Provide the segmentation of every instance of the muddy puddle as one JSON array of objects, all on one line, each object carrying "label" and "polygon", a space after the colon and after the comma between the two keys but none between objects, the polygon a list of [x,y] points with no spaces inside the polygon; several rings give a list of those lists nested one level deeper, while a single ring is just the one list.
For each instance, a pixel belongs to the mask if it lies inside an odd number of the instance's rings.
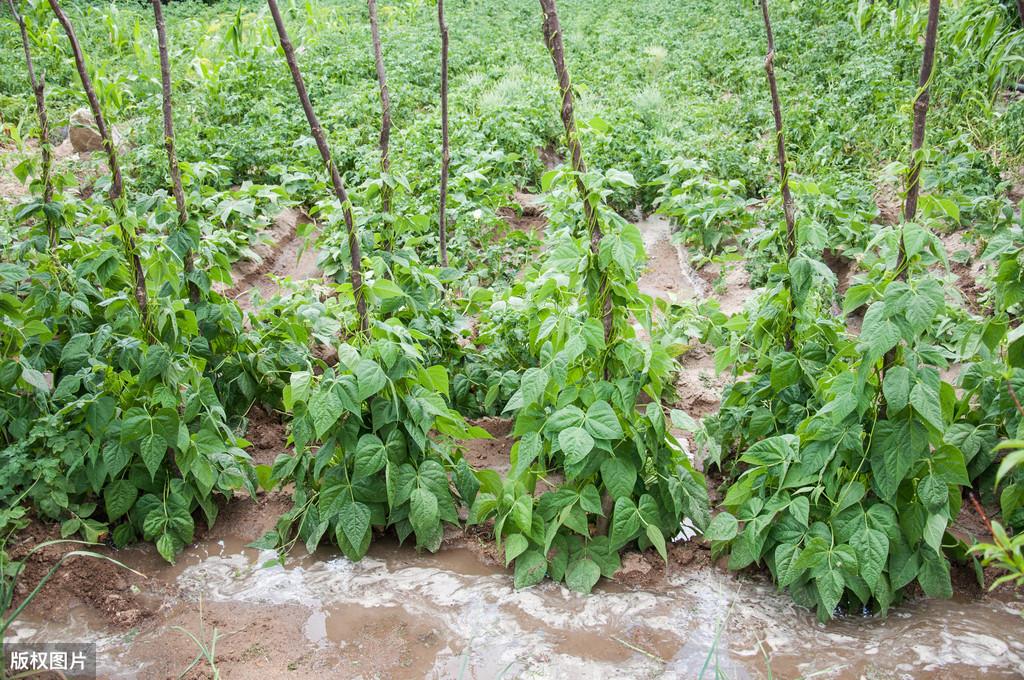
[{"label": "muddy puddle", "polygon": [[482,563],[475,552],[461,547],[424,555],[384,537],[356,564],[329,550],[291,558],[285,566],[262,567],[274,553],[245,548],[241,539],[212,541],[190,547],[175,566],[161,565],[149,550],[125,550],[118,556],[146,574],[153,594],[168,586],[157,613],[161,620],[126,632],[107,629],[86,611],[72,607],[65,621],[17,623],[14,639],[86,639],[98,643],[101,678],[177,677],[196,653],[176,624],[197,634],[200,606],[206,611],[205,637],[219,624],[222,677],[304,677],[321,672],[330,677],[462,678],[641,678],[674,677],[785,678],[1012,678],[1024,671],[1024,600],[985,598],[910,602],[895,610],[887,619],[851,617],[823,626],[758,577],[735,577],[713,566],[673,568],[642,589],[603,581],[591,596],[579,595],[551,582],[516,592],[509,572]]}]

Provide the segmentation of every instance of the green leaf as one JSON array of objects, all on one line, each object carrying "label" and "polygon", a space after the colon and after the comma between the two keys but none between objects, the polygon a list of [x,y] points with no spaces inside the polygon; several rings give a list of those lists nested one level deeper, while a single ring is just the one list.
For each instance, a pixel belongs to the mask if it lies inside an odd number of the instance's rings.
[{"label": "green leaf", "polygon": [[567,586],[572,590],[582,593],[590,593],[593,587],[599,579],[601,574],[599,566],[591,559],[585,557],[570,564],[565,575],[565,581]]},{"label": "green leaf", "polygon": [[517,589],[527,588],[536,584],[543,580],[547,570],[547,560],[538,550],[528,550],[520,555],[515,561],[514,587]]},{"label": "green leaf", "polygon": [[410,507],[409,518],[413,528],[418,537],[431,535],[436,531],[440,521],[440,516],[437,498],[429,490],[418,487],[410,495]]},{"label": "green leaf", "polygon": [[635,468],[629,461],[623,458],[608,458],[601,465],[601,477],[606,489],[613,499],[617,499],[621,497],[632,497],[637,475]]},{"label": "green leaf", "polygon": [[648,524],[646,527],[646,533],[647,537],[666,563],[667,565],[667,548],[665,538],[660,529],[660,528],[653,524]]},{"label": "green leaf", "polygon": [[152,480],[163,463],[167,452],[167,443],[163,436],[159,434],[151,434],[143,439],[140,445],[140,454]]},{"label": "green leaf", "polygon": [[739,530],[738,521],[732,514],[723,511],[714,516],[704,534],[708,540],[717,541],[728,541],[733,539],[738,534]]},{"label": "green leaf", "polygon": [[515,559],[527,550],[528,546],[528,539],[521,534],[516,533],[508,536],[505,543],[505,563],[506,567]]},{"label": "green leaf", "polygon": [[559,444],[565,456],[566,464],[576,464],[583,460],[590,452],[594,446],[594,440],[588,432],[580,427],[570,427],[561,431],[558,438]]},{"label": "green leaf", "polygon": [[308,409],[313,421],[314,429],[318,439],[322,439],[342,414],[344,409],[342,401],[338,394],[326,384],[322,384],[309,400]]},{"label": "green leaf", "polygon": [[845,579],[839,570],[828,569],[814,580],[821,603],[819,613],[819,618],[831,618],[845,590]]},{"label": "green leaf", "polygon": [[520,392],[522,400],[521,408],[525,408],[539,402],[544,393],[549,381],[549,375],[544,369],[538,368],[532,368],[525,370],[520,383]]},{"label": "green leaf", "polygon": [[640,517],[639,512],[634,502],[631,498],[624,496],[617,499],[614,506],[610,539],[613,549],[618,549],[634,537],[640,527]]},{"label": "green leaf", "polygon": [[375,434],[364,434],[360,438],[356,447],[354,473],[356,477],[367,477],[374,474],[383,468],[387,461],[387,455],[384,443]]},{"label": "green leaf", "polygon": [[585,427],[590,434],[597,439],[612,440],[621,439],[624,435],[617,416],[611,406],[605,400],[597,400],[589,407],[586,414]]},{"label": "green leaf", "polygon": [[945,558],[924,550],[923,559],[917,577],[920,584],[926,595],[930,597],[947,599],[952,596],[952,589],[950,577],[949,564]]},{"label": "green leaf", "polygon": [[850,539],[850,545],[857,551],[859,566],[859,573],[872,591],[874,591],[881,575],[885,568],[889,550],[889,538],[880,531],[866,527],[864,527]]},{"label": "green leaf", "polygon": [[350,502],[343,506],[338,515],[338,525],[351,545],[356,548],[355,552],[360,555],[365,554],[365,548],[359,549],[364,545],[369,546],[371,511],[365,504],[358,502]]},{"label": "green leaf", "polygon": [[909,402],[911,387],[911,372],[904,366],[896,365],[889,368],[883,381],[883,394],[890,414],[895,414],[903,410]]},{"label": "green leaf", "polygon": [[798,382],[800,378],[801,370],[796,356],[789,352],[780,352],[772,358],[772,362],[770,374],[770,382],[773,391],[778,392]]},{"label": "green leaf", "polygon": [[918,382],[910,392],[910,402],[915,410],[927,423],[940,432],[944,431],[944,423],[940,399],[938,392],[924,382]]},{"label": "green leaf", "polygon": [[384,372],[375,361],[367,359],[361,359],[352,370],[357,380],[357,397],[360,402],[366,401],[366,399],[378,393],[387,383],[387,378]]},{"label": "green leaf", "polygon": [[138,488],[128,480],[116,480],[107,485],[104,490],[104,500],[107,517],[109,521],[113,522],[130,511],[138,495]]},{"label": "green leaf", "polygon": [[920,481],[917,488],[917,493],[922,504],[930,513],[937,513],[946,508],[949,497],[949,489],[948,485],[933,474],[929,474]]},{"label": "green leaf", "polygon": [[169,563],[174,564],[176,555],[178,551],[177,545],[175,539],[168,533],[163,533],[156,542],[156,547],[160,555]]},{"label": "green leaf", "polygon": [[533,500],[531,496],[523,494],[519,496],[515,501],[511,510],[513,520],[518,527],[524,532],[530,532],[532,528],[533,512]]},{"label": "green leaf", "polygon": [[947,518],[941,514],[930,514],[927,519],[923,531],[923,538],[926,544],[933,548],[938,555],[942,556],[942,542],[947,524]]}]

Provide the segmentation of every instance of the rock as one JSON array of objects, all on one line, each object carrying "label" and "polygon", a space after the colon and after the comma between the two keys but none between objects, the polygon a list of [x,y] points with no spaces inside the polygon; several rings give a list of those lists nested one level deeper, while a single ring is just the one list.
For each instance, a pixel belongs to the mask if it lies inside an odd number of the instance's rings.
[{"label": "rock", "polygon": [[[79,153],[85,153],[99,151],[103,151],[103,141],[96,127],[94,119],[90,111],[85,108],[80,108],[71,115],[69,121],[69,136],[74,150]],[[117,147],[121,142],[120,137],[116,129],[112,129],[113,142]]]}]

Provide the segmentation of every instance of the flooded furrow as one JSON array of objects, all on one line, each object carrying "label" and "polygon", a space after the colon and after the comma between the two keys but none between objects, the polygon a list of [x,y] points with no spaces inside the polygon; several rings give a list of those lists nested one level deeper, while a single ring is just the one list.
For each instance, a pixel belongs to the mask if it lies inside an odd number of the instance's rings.
[{"label": "flooded furrow", "polygon": [[635,590],[613,582],[602,583],[592,595],[580,595],[550,581],[522,591],[514,590],[510,572],[483,565],[472,551],[458,548],[425,555],[383,539],[357,564],[326,550],[289,560],[286,566],[261,566],[275,555],[224,542],[194,546],[175,567],[156,565],[149,553],[126,554],[128,563],[147,572],[154,581],[175,585],[179,595],[161,606],[168,623],[138,634],[115,634],[73,610],[66,624],[18,624],[17,639],[88,639],[97,642],[101,655],[100,671],[111,677],[161,677],[162,669],[147,657],[159,655],[158,645],[174,634],[169,623],[180,618],[197,622],[200,602],[227,624],[221,633],[230,633],[231,624],[262,618],[276,626],[296,628],[293,655],[305,644],[318,668],[349,677],[457,677],[614,678],[701,677],[757,678],[772,677],[885,678],[1018,677],[1024,668],[1023,601],[988,598],[909,602],[884,619],[852,617],[822,625],[759,577],[739,578],[717,568],[674,569],[652,586]]}]

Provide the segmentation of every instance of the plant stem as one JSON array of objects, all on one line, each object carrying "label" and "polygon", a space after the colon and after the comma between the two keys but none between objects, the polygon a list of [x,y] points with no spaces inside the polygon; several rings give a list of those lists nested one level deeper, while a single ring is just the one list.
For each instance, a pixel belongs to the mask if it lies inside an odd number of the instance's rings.
[{"label": "plant stem", "polygon": [[[555,0],[539,0],[543,14],[543,32],[546,46],[551,56],[558,81],[562,100],[561,117],[565,129],[572,167],[575,174],[576,187],[582,201],[585,220],[589,232],[591,252],[596,263],[603,234],[598,221],[596,212],[588,199],[588,191],[583,178],[587,171],[582,148],[575,122],[574,101],[570,76],[566,65],[562,34]],[[612,302],[609,293],[606,278],[602,273],[599,288],[599,297],[603,302],[602,317],[605,343],[610,345],[613,328]]]},{"label": "plant stem", "polygon": [[307,121],[324,163],[329,173],[335,194],[341,205],[346,226],[351,260],[351,275],[353,290],[359,321],[360,333],[366,333],[369,329],[369,319],[363,292],[361,254],[350,202],[341,176],[333,160],[322,128],[314,111],[297,62],[296,57],[280,12],[276,0],[267,0],[296,90],[305,114]]},{"label": "plant stem", "polygon": [[[123,180],[115,146],[87,68],[82,50],[73,26],[57,0],[48,0],[50,6],[69,39],[78,73],[107,156],[108,166],[112,176],[112,181],[109,197],[118,218],[124,218],[123,191]],[[122,224],[119,229],[127,259],[133,271],[134,285],[134,293],[144,325],[148,325],[148,301],[145,276],[134,235],[127,230],[126,225]]]},{"label": "plant stem", "polygon": [[[389,152],[391,121],[391,106],[386,73],[382,52],[376,0],[367,0],[376,72],[379,86],[381,105],[381,127],[379,141],[381,156],[382,185],[381,190],[381,207],[386,226],[392,209],[392,189],[388,183],[390,170],[390,159]],[[386,242],[386,249],[390,251],[394,247],[393,234],[385,234]]]},{"label": "plant stem", "polygon": [[441,266],[448,267],[447,239],[446,208],[447,191],[450,156],[448,103],[448,51],[449,41],[447,25],[445,21],[443,0],[438,0],[438,19],[441,42],[441,92],[442,148],[440,183],[440,196],[439,237]]},{"label": "plant stem", "polygon": [[[165,148],[168,157],[169,171],[175,203],[178,213],[179,229],[185,229],[188,221],[188,213],[175,146],[169,54],[167,43],[165,22],[163,17],[161,0],[152,0],[158,39],[162,90],[162,106]],[[190,277],[194,270],[193,254],[190,246],[184,253],[184,271],[189,299],[192,304],[198,304],[200,300],[200,289]]]},{"label": "plant stem", "polygon": [[[44,204],[52,203],[53,189],[51,176],[52,158],[52,152],[49,140],[48,119],[45,100],[45,76],[36,78],[25,21],[18,12],[13,0],[7,0],[10,9],[13,17],[19,26],[30,85],[35,97],[37,115],[40,127],[41,171],[43,186],[43,200]],[[46,214],[46,219],[50,244],[53,249],[59,242],[58,224]]]}]

